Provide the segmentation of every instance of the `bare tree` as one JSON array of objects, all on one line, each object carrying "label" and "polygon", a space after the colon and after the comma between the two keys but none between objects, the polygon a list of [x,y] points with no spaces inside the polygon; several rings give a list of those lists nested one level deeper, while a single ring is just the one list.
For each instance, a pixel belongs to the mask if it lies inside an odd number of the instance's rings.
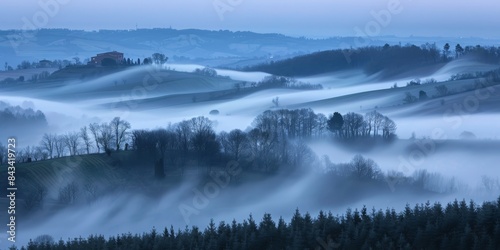
[{"label": "bare tree", "polygon": [[370,159],[366,159],[358,154],[352,160],[347,166],[349,169],[347,174],[357,179],[362,180],[373,180],[377,179],[382,178],[382,173],[379,167],[374,161]]},{"label": "bare tree", "polygon": [[34,151],[33,156],[35,161],[44,160],[46,159],[44,152],[44,149],[40,146],[36,146],[35,148],[34,146]]},{"label": "bare tree", "polygon": [[344,121],[344,125],[343,127],[347,136],[347,137],[354,138],[359,136],[363,125],[364,119],[362,115],[356,113],[350,112],[343,116]]},{"label": "bare tree", "polygon": [[273,103],[275,107],[279,107],[279,97],[276,97],[272,99],[272,103]]},{"label": "bare tree", "polygon": [[105,123],[102,123],[99,128],[98,141],[101,146],[108,155],[111,153],[111,145],[114,138],[113,134],[113,130],[111,126],[109,124]]},{"label": "bare tree", "polygon": [[193,134],[192,130],[192,126],[190,121],[182,121],[176,125],[176,129],[175,130],[180,149],[183,154],[187,154],[190,148],[190,143],[191,135]]},{"label": "bare tree", "polygon": [[168,58],[164,54],[160,53],[155,53],[153,54],[152,55],[152,59],[155,64],[163,64],[167,62]]},{"label": "bare tree", "polygon": [[93,202],[97,199],[98,189],[94,182],[87,182],[83,187],[84,192],[85,190],[85,195],[89,204]]},{"label": "bare tree", "polygon": [[227,140],[225,145],[224,145],[227,152],[228,153],[232,156],[234,160],[239,161],[241,155],[244,150],[248,145],[247,146],[248,141],[247,136],[244,132],[238,129],[235,129],[230,132],[227,136]]},{"label": "bare tree", "polygon": [[38,183],[34,182],[32,183],[25,183],[23,184],[24,190],[23,194],[24,198],[24,205],[27,210],[30,211],[38,207],[42,207],[43,201],[47,194],[47,189],[42,185]]},{"label": "bare tree", "polygon": [[370,134],[373,129],[373,135],[374,137],[378,136],[378,131],[380,130],[382,122],[383,122],[384,118],[384,116],[378,112],[374,110],[374,111],[369,112],[365,115],[365,119],[367,123],[368,127],[368,134]]},{"label": "bare tree", "polygon": [[394,136],[396,131],[397,127],[396,123],[394,121],[387,117],[384,117],[382,125],[383,133],[383,138],[388,139],[389,139]]},{"label": "bare tree", "polygon": [[66,144],[65,145],[65,140],[64,136],[60,135],[55,135],[54,140],[54,148],[56,152],[57,157],[60,157],[64,155],[65,148]]},{"label": "bare tree", "polygon": [[89,129],[94,139],[96,146],[97,149],[97,153],[100,153],[100,150],[99,135],[100,128],[99,124],[95,123],[91,123],[90,125],[89,123]]},{"label": "bare tree", "polygon": [[205,132],[208,131],[212,130],[213,122],[207,118],[203,116],[198,116],[200,117],[192,118],[190,121],[191,128],[193,133]]},{"label": "bare tree", "polygon": [[79,192],[79,188],[77,183],[73,181],[67,185],[61,188],[60,187],[59,193],[59,197],[58,195],[59,202],[67,204],[75,204],[78,197]]},{"label": "bare tree", "polygon": [[87,126],[85,126],[81,128],[80,133],[80,137],[82,138],[86,151],[87,154],[90,154],[90,148],[92,147],[89,134],[88,135],[88,131]]},{"label": "bare tree", "polygon": [[24,151],[25,161],[30,162],[32,161],[34,153],[34,148],[30,146],[27,146]]},{"label": "bare tree", "polygon": [[71,156],[72,156],[76,155],[78,151],[79,141],[79,133],[75,132],[70,132],[72,133],[67,133],[64,137],[64,142],[69,150]]},{"label": "bare tree", "polygon": [[115,117],[110,123],[114,137],[115,141],[116,149],[118,151],[120,150],[120,146],[123,142],[125,139],[126,135],[126,131],[131,128],[131,127],[130,123],[124,120],[121,120],[120,117]]},{"label": "bare tree", "polygon": [[42,138],[41,145],[47,152],[49,157],[52,158],[53,156],[54,151],[55,147],[56,135],[52,134],[49,134],[45,133]]},{"label": "bare tree", "polygon": [[328,121],[327,117],[323,114],[319,113],[316,118],[317,122],[317,125],[315,130],[316,134],[315,136],[318,137],[320,137],[324,135],[328,127]]}]

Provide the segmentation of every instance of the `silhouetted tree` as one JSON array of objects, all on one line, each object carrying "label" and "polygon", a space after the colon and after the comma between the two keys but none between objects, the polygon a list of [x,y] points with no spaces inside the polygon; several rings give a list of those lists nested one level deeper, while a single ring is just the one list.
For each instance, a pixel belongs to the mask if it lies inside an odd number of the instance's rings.
[{"label": "silhouetted tree", "polygon": [[457,44],[455,48],[456,58],[457,58],[464,53],[464,50],[460,44]]},{"label": "silhouetted tree", "polygon": [[421,90],[419,92],[419,99],[420,101],[427,100],[428,98],[427,93],[425,91]]},{"label": "silhouetted tree", "polygon": [[404,97],[403,102],[406,104],[410,104],[415,102],[418,101],[418,98],[409,92],[405,92],[405,99]]},{"label": "silhouetted tree", "polygon": [[388,117],[384,117],[382,124],[383,134],[383,138],[385,139],[389,139],[394,138],[397,127],[395,122],[389,118]]},{"label": "silhouetted tree", "polygon": [[106,123],[102,123],[99,127],[98,136],[98,142],[105,152],[106,154],[110,155],[111,153],[111,145],[114,139],[114,135],[112,126],[110,124]]},{"label": "silhouetted tree", "polygon": [[79,146],[79,142],[80,137],[79,133],[75,132],[70,132],[65,135],[64,136],[64,142],[69,151],[71,156],[73,156],[77,154]]},{"label": "silhouetted tree", "polygon": [[328,129],[333,133],[337,133],[337,136],[340,136],[341,134],[342,129],[344,125],[344,121],[343,117],[340,113],[336,112],[334,112],[332,116],[331,114],[330,116],[327,123],[328,125]]},{"label": "silhouetted tree", "polygon": [[131,128],[131,127],[130,123],[124,120],[123,119],[122,121],[120,117],[115,117],[110,123],[111,128],[113,133],[113,136],[115,141],[116,151],[119,151],[121,146],[125,140],[127,135],[127,130]]},{"label": "silhouetted tree", "polygon": [[449,94],[448,87],[447,89],[446,85],[439,85],[435,87],[436,90],[438,94],[438,96],[447,96]]},{"label": "silhouetted tree", "polygon": [[93,123],[89,124],[89,129],[94,139],[96,145],[97,151],[97,153],[100,153],[99,133],[100,129],[100,125],[96,123]]},{"label": "silhouetted tree", "polygon": [[41,144],[44,149],[48,152],[48,156],[51,158],[53,157],[53,153],[55,148],[56,139],[56,135],[52,134],[49,134],[45,133],[42,138]]},{"label": "silhouetted tree", "polygon": [[64,156],[65,149],[66,145],[64,136],[63,135],[59,135],[55,137],[54,144],[54,148],[56,152],[57,157],[61,157]]},{"label": "silhouetted tree", "polygon": [[89,137],[87,126],[85,126],[80,129],[80,137],[82,138],[86,151],[87,154],[90,154],[90,150],[92,146],[92,144],[90,140],[90,135]]},{"label": "silhouetted tree", "polygon": [[450,48],[450,47],[449,43],[446,43],[443,48],[444,49],[443,51],[443,55],[444,61],[447,61],[448,59]]},{"label": "silhouetted tree", "polygon": [[153,63],[157,64],[161,64],[159,65],[166,63],[168,59],[169,58],[164,55],[165,54],[159,53],[155,53],[152,55],[152,59]]},{"label": "silhouetted tree", "polygon": [[359,137],[363,133],[362,129],[364,124],[364,119],[362,115],[353,112],[349,112],[343,116],[344,120],[343,130],[344,132],[343,133],[346,138],[354,138]]},{"label": "silhouetted tree", "polygon": [[248,139],[246,133],[238,129],[234,129],[236,130],[232,130],[227,136],[227,139],[222,143],[224,143],[224,147],[227,151],[228,154],[232,156],[235,161],[239,161],[241,156],[245,150],[248,146]]}]

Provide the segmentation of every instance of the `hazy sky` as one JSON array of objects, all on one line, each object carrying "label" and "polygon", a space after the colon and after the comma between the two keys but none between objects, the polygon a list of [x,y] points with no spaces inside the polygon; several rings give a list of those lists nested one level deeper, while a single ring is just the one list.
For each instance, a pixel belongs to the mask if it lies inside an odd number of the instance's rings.
[{"label": "hazy sky", "polygon": [[[288,35],[318,37],[367,35],[430,36],[500,37],[498,30],[500,26],[500,1],[490,0],[467,1],[463,0],[343,0],[142,0],[122,0],[118,1],[104,0],[0,0],[1,5],[0,14],[1,18],[0,29],[19,29],[29,26],[39,28],[64,28],[94,30],[101,29],[125,29],[171,27],[176,29],[193,28],[217,30],[221,29],[284,33]],[[390,14],[377,17],[374,13]]]}]

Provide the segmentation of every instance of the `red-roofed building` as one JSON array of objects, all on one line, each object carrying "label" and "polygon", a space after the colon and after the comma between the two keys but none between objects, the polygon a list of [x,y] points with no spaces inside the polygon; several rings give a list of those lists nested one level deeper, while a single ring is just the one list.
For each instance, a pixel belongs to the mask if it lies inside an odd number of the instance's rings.
[{"label": "red-roofed building", "polygon": [[122,64],[124,60],[124,54],[116,51],[111,51],[113,52],[100,53],[93,57],[91,57],[89,64],[94,65],[101,65],[105,66],[110,65]]}]

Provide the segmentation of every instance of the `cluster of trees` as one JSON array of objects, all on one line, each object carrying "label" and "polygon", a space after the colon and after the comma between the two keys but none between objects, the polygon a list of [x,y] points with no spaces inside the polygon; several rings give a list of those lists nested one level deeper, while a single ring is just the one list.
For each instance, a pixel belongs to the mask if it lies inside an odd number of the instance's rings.
[{"label": "cluster of trees", "polygon": [[[74,56],[73,60],[55,60],[49,61],[51,60],[34,61],[32,62],[25,60],[16,66],[16,69],[20,70],[23,69],[45,68],[58,68],[60,69],[70,65],[80,65],[82,64],[79,58]],[[7,71],[11,71],[15,69],[11,66],[10,66],[8,62],[5,62],[4,66],[4,70]]]},{"label": "cluster of trees", "polygon": [[16,157],[19,162],[29,162],[57,158],[69,155],[72,156],[82,154],[98,153],[103,152],[110,154],[114,150],[118,151],[122,149],[128,150],[129,130],[131,126],[129,122],[121,119],[120,117],[116,117],[108,123],[105,122],[101,124],[93,123],[83,127],[78,131],[69,132],[64,134],[55,134],[45,133],[42,138],[38,146],[28,146],[18,151]]},{"label": "cluster of trees", "polygon": [[267,110],[255,118],[252,124],[253,128],[247,131],[234,130],[217,134],[213,128],[213,122],[205,117],[197,117],[161,128],[152,130],[135,130],[129,133],[130,123],[117,117],[108,123],[93,123],[83,127],[77,132],[69,132],[61,135],[45,133],[39,146],[28,147],[18,152],[18,161],[23,162],[42,160],[70,155],[97,153],[104,152],[109,155],[114,150],[129,149],[129,143],[141,156],[155,161],[155,176],[160,177],[164,176],[164,165],[167,164],[173,168],[182,168],[188,159],[196,159],[200,164],[204,164],[208,167],[230,159],[238,161],[258,155],[258,161],[263,161],[255,165],[266,171],[273,171],[284,165],[293,166],[299,166],[304,160],[312,155],[301,141],[313,138],[320,138],[327,135],[329,130],[339,138],[347,140],[363,137],[380,137],[386,139],[395,138],[396,124],[389,118],[375,111],[370,112],[363,116],[352,112],[342,115],[336,112],[328,118],[321,113],[315,114],[312,109],[293,109]]},{"label": "cluster of trees", "polygon": [[[321,84],[313,84],[305,82],[298,81],[291,77],[287,77],[271,75],[264,77],[261,81],[257,82],[249,82],[235,83],[234,88],[236,91],[240,91],[242,88],[250,87],[249,90],[262,89],[283,88],[305,90],[319,90],[324,88]],[[279,106],[275,102],[275,106],[277,107]],[[274,104],[274,99],[273,102]]]},{"label": "cluster of trees", "polygon": [[[141,64],[141,60],[139,57],[135,62],[133,59],[129,58],[124,58],[122,62],[118,62],[119,63],[123,65],[129,65],[127,66],[137,65],[149,65],[155,63],[153,64],[161,65],[167,62],[168,61],[168,57],[164,54],[160,53],[155,53],[150,56],[151,57],[146,57],[142,60],[142,64]],[[102,62],[102,66],[115,66],[117,63],[115,60],[106,58]]]},{"label": "cluster of trees", "polygon": [[371,74],[384,70],[389,72],[394,71],[398,71],[425,64],[431,64],[440,62],[440,50],[433,44],[427,44],[420,47],[413,45],[402,46],[398,45],[391,46],[387,44],[383,47],[377,46],[365,47],[357,49],[340,49],[320,52],[304,55],[281,61],[249,67],[244,70],[251,71],[261,71],[277,75],[290,76],[296,76],[313,75],[342,70],[358,68],[363,69],[366,73]]},{"label": "cluster of trees", "polygon": [[[426,44],[419,46],[409,44],[404,46],[396,45],[373,46],[354,49],[341,49],[319,52],[307,55],[303,55],[289,59],[247,67],[243,70],[252,71],[262,71],[276,75],[289,76],[298,76],[313,75],[342,70],[351,69],[361,69],[370,75],[375,73],[384,71],[387,75],[394,74],[420,66],[425,65],[430,65],[451,60],[451,46],[447,43],[441,51],[435,44]],[[467,46],[464,48],[458,43],[455,48],[455,58],[461,57],[466,55],[489,63],[500,63],[500,47]]]},{"label": "cluster of trees", "polygon": [[327,122],[328,129],[334,133],[340,138],[351,139],[362,137],[372,137],[374,138],[381,137],[388,140],[396,139],[396,134],[397,126],[395,122],[386,116],[384,116],[375,110],[365,114],[364,116],[358,113],[350,112],[342,116],[340,113],[336,112],[330,116]]},{"label": "cluster of trees", "polygon": [[[320,137],[327,135],[329,127],[342,138],[346,139],[363,136],[382,136],[387,139],[395,135],[395,124],[388,118],[376,112],[372,112],[366,115],[366,122],[362,115],[353,117],[354,113],[345,114],[345,126],[343,116],[337,113],[334,120],[330,121],[322,114],[316,114],[310,109],[304,109],[292,110],[282,109],[280,110],[266,111],[254,119],[252,129],[245,131],[237,129],[227,132],[223,131],[217,134],[213,129],[213,123],[207,117],[198,117],[171,125],[166,128],[162,128],[151,130],[136,130],[132,132],[132,145],[141,158],[153,160],[156,177],[161,178],[165,176],[165,164],[172,170],[182,169],[189,158],[197,160],[199,165],[208,167],[221,164],[230,160],[237,161],[248,170],[271,172],[276,171],[282,167],[289,169],[297,168],[316,157],[302,141],[315,137]],[[340,125],[335,119],[340,115]],[[356,127],[356,122],[360,123],[361,127]],[[341,126],[338,132],[336,126]]]},{"label": "cluster of trees", "polygon": [[[454,81],[472,79],[476,79],[473,85],[465,86],[462,91],[469,91],[495,85],[500,83],[500,69],[493,70],[484,72],[466,73],[452,75],[448,81]],[[430,98],[424,90],[420,90],[418,97],[410,92],[406,92],[403,101],[406,104],[413,103],[419,101],[426,100]],[[435,86],[435,94],[430,97],[442,97],[450,95],[456,93],[461,90],[456,91],[452,91],[445,85],[443,84]],[[422,82],[418,79],[409,82],[406,86],[420,86]],[[437,83],[433,78],[429,80],[424,82],[424,84]],[[398,87],[395,84],[394,87]]]},{"label": "cluster of trees", "polygon": [[[25,133],[29,135],[33,133],[39,133],[47,129],[48,125],[45,115],[42,111],[34,109],[30,107],[25,108],[18,106],[12,106],[4,102],[0,101],[0,137],[5,138],[16,134],[20,131],[26,131]],[[0,165],[4,159],[5,155],[0,154]],[[0,145],[0,152],[4,147]]]},{"label": "cluster of trees", "polygon": [[468,73],[456,74],[452,75],[449,80],[452,81],[462,80],[471,79],[478,79],[482,78],[483,79],[490,83],[496,83],[500,82],[500,68],[494,70],[483,72]]},{"label": "cluster of trees", "polygon": [[[26,60],[23,61],[15,68],[19,70],[23,69],[46,68],[57,68],[61,69],[70,66],[81,66],[86,64],[90,59],[85,59],[83,63],[79,57],[75,57],[71,60],[48,60],[36,61],[30,62]],[[164,54],[160,53],[154,53],[151,57],[147,57],[142,60],[142,65],[153,64],[158,64],[160,65],[165,63],[168,61],[168,57]],[[141,60],[139,57],[136,62],[130,58],[124,58],[123,62],[118,62],[124,65],[141,65]],[[37,80],[42,79],[47,77],[48,72],[45,71],[40,74],[34,75],[32,81],[36,82]],[[117,61],[111,59],[102,61],[103,66],[111,66],[116,65]],[[5,71],[11,71],[15,69],[6,62],[5,61],[4,68]],[[14,82],[17,80],[15,79],[11,78],[7,81],[2,81],[7,83]],[[19,81],[24,81],[24,76],[23,78],[16,79]]]},{"label": "cluster of trees", "polygon": [[31,108],[23,108],[19,106],[12,106],[7,103],[0,101],[0,120],[2,124],[2,128],[5,129],[12,126],[37,126],[46,127],[47,123],[46,118],[43,112],[39,110],[34,110]]},{"label": "cluster of trees", "polygon": [[[468,56],[477,60],[487,63],[491,63],[496,64],[500,63],[500,47],[488,46],[482,46],[478,45],[474,46],[467,46],[463,47],[459,44],[456,44],[454,50],[455,54],[454,58],[460,58],[458,57]],[[446,43],[443,48],[443,56],[444,60],[448,60],[452,59],[450,55],[452,54],[450,43]]]},{"label": "cluster of trees", "polygon": [[254,87],[267,89],[268,88],[282,88],[301,89],[306,90],[323,89],[323,86],[320,84],[314,84],[297,81],[296,79],[288,77],[278,76],[273,75],[271,76],[267,76],[262,80],[254,85],[256,86]]},{"label": "cluster of trees", "polygon": [[141,159],[154,162],[155,177],[159,178],[163,178],[165,174],[164,166],[166,162],[172,168],[179,168],[182,170],[189,158],[198,160],[198,164],[203,164],[212,165],[218,158],[218,154],[220,151],[220,145],[217,139],[216,133],[213,129],[213,122],[205,117],[196,117],[170,126],[166,128],[161,128],[153,130],[134,130],[132,133],[132,144]]},{"label": "cluster of trees", "polygon": [[386,180],[386,177],[383,173],[379,167],[372,159],[366,158],[360,155],[356,155],[350,162],[346,163],[333,164],[326,156],[324,160],[328,175],[332,175],[337,178],[342,178],[347,180],[368,181],[377,181],[382,182]]},{"label": "cluster of trees", "polygon": [[470,202],[456,200],[444,206],[439,203],[416,204],[413,208],[408,204],[402,212],[397,212],[393,209],[378,210],[374,208],[370,211],[365,207],[353,211],[349,209],[341,216],[320,211],[317,217],[313,217],[309,213],[301,214],[297,208],[289,223],[280,217],[276,223],[270,214],[265,214],[260,222],[256,222],[251,215],[241,223],[234,220],[230,223],[221,221],[217,226],[212,219],[204,230],[194,226],[189,229],[175,231],[172,226],[159,232],[154,228],[148,233],[133,235],[129,233],[107,238],[101,235],[92,235],[87,238],[62,239],[57,242],[49,235],[41,235],[20,249],[141,249],[368,249],[372,248],[379,249],[498,249],[500,242],[500,198],[494,202],[486,202],[481,205]]},{"label": "cluster of trees", "polygon": [[[48,78],[50,75],[51,74],[47,71],[42,71],[42,72],[31,75],[31,79],[28,79],[32,82],[35,82]],[[10,77],[3,79],[5,80],[0,81],[0,83],[5,84],[9,84],[21,82],[25,82],[25,80],[26,80],[24,76],[19,76],[17,79]]]},{"label": "cluster of trees", "polygon": [[198,165],[204,167],[221,166],[232,160],[236,161],[247,170],[267,172],[277,171],[281,167],[285,165],[288,169],[306,165],[308,158],[315,156],[306,145],[301,142],[293,142],[287,138],[282,137],[278,138],[277,132],[268,130],[257,123],[256,127],[247,132],[237,129],[227,132],[223,131],[217,134],[213,129],[213,122],[205,117],[197,117],[168,126],[170,127],[151,130],[136,130],[132,132],[132,141],[134,148],[141,158],[153,160],[155,176],[162,179],[165,175],[165,164],[171,170],[179,170],[183,171],[188,160],[196,160]]},{"label": "cluster of trees", "polygon": [[212,68],[208,67],[204,67],[203,69],[197,68],[193,71],[193,73],[206,76],[213,77],[217,77],[218,75],[216,70]]}]

